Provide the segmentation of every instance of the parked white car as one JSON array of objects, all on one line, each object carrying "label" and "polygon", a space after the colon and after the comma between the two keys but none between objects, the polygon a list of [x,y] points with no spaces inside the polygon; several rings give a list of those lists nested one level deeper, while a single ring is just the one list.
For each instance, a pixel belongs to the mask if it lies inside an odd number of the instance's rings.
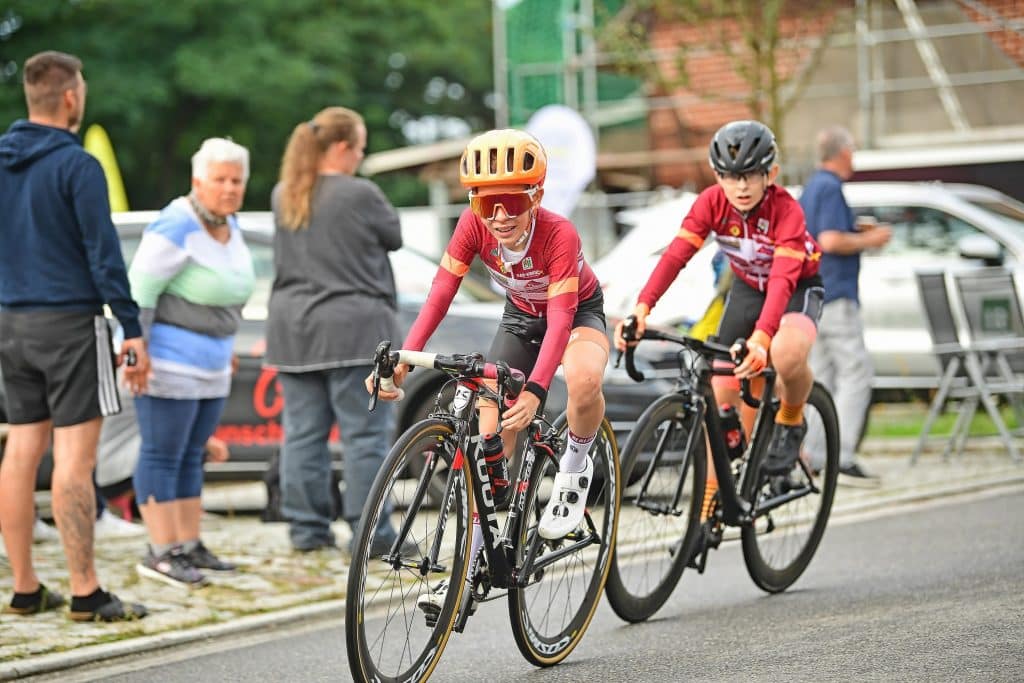
[{"label": "parked white car", "polygon": [[[866,330],[866,343],[876,366],[876,388],[927,388],[937,386],[938,366],[931,353],[931,345],[914,276],[916,270],[949,270],[998,264],[1024,271],[1024,204],[987,187],[957,184],[889,182],[854,182],[844,184],[844,194],[856,215],[872,215],[893,228],[893,239],[884,249],[862,255],[860,294]],[[610,317],[628,316],[643,285],[695,199],[691,192],[649,207],[621,212],[619,220],[633,227],[617,246],[593,265],[605,290],[606,310]],[[652,311],[651,322],[672,325],[689,325],[702,315],[713,294],[712,258],[716,249],[710,239]],[[789,188],[796,197],[801,188]]]}]

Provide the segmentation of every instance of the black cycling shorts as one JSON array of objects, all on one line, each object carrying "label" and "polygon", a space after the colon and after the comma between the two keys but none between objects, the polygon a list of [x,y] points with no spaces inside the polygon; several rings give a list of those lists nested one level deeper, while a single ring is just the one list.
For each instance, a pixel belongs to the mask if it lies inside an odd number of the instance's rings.
[{"label": "black cycling shorts", "polygon": [[116,384],[110,329],[105,318],[91,313],[59,311],[0,311],[0,370],[6,395],[8,421],[12,424],[27,424],[52,419],[54,427],[71,426],[121,411]]},{"label": "black cycling shorts", "polygon": [[[547,318],[533,316],[517,308],[510,300],[506,300],[503,316],[487,357],[489,362],[504,361],[511,367],[523,371],[528,377],[538,358],[542,342],[547,329]],[[603,309],[603,293],[598,287],[589,298],[579,302],[572,324],[572,329],[583,327],[593,328],[607,334],[607,325]]]},{"label": "black cycling shorts", "polygon": [[[727,296],[718,331],[714,339],[722,344],[730,345],[738,338],[749,338],[760,315],[766,298],[766,294],[752,287],[737,277],[735,278]],[[784,313],[802,313],[812,320],[816,327],[820,319],[823,306],[824,288],[820,275],[816,275],[799,280]]]}]

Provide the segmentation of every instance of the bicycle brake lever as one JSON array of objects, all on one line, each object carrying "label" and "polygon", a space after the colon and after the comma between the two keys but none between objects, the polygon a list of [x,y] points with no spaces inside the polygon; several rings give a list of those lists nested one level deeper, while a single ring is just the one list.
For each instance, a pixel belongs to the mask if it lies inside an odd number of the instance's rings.
[{"label": "bicycle brake lever", "polygon": [[381,380],[379,372],[375,366],[373,373],[373,389],[368,402],[368,411],[373,412],[377,403],[380,387],[380,382]]}]

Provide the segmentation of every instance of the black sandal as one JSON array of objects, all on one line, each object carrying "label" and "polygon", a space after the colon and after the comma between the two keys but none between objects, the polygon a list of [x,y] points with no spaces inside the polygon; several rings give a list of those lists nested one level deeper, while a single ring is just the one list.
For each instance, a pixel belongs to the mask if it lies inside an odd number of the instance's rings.
[{"label": "black sandal", "polygon": [[[4,607],[3,612],[7,614],[13,614],[27,616],[59,608],[66,604],[65,598],[60,594],[50,590],[40,583],[39,589],[32,595],[21,594],[22,600],[18,600],[19,594],[15,594],[10,605]],[[15,605],[18,601],[26,604]],[[28,598],[27,603],[24,598]]]}]

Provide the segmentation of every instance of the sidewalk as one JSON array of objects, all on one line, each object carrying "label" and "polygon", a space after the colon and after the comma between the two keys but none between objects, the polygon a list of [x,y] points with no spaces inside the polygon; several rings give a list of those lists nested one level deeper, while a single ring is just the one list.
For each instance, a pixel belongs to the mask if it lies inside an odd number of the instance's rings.
[{"label": "sidewalk", "polygon": [[[211,637],[326,615],[341,617],[348,569],[341,552],[291,553],[285,523],[263,524],[254,514],[239,515],[233,511],[262,505],[262,484],[209,485],[204,492],[205,509],[218,511],[204,517],[203,536],[209,548],[241,566],[238,572],[218,577],[209,572],[212,585],[191,592],[137,577],[134,567],[144,548],[144,541],[134,538],[102,540],[97,543],[97,567],[104,586],[115,591],[122,599],[145,602],[151,615],[138,622],[119,624],[81,624],[71,622],[64,611],[28,617],[0,615],[0,680],[57,671],[85,663]],[[882,486],[875,489],[838,488],[832,518],[850,517],[888,506],[924,500],[938,496],[1011,485],[1024,486],[1024,466],[1014,464],[997,439],[974,438],[964,456],[946,463],[936,452],[937,444],[913,467],[908,466],[912,440],[869,441],[864,444],[861,461],[865,468],[882,476]],[[36,544],[33,550],[38,573],[44,582],[67,595],[66,571],[60,543]],[[0,555],[0,600],[11,600],[11,574],[4,555]],[[340,545],[348,544],[348,526],[339,523],[335,529]]]}]

